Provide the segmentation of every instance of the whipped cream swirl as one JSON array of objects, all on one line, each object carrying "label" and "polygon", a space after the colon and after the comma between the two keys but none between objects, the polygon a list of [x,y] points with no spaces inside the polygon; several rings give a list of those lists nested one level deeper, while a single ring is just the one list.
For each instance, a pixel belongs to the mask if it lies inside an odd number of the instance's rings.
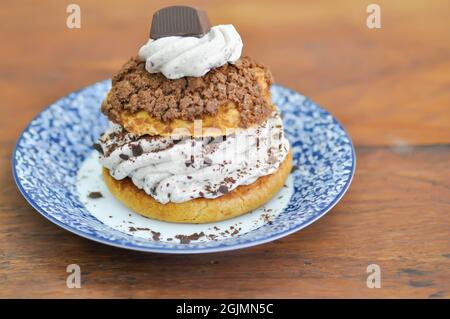
[{"label": "whipped cream swirl", "polygon": [[241,55],[243,44],[240,36],[233,25],[218,25],[211,28],[209,32],[200,38],[194,37],[185,37],[177,36],[165,37],[155,40],[150,39],[139,51],[139,56],[141,60],[146,61],[146,70],[151,73],[156,73],[161,72],[167,79],[176,79],[187,76],[200,77],[207,73],[210,70],[222,66],[228,62],[233,63],[239,59]]},{"label": "whipped cream swirl", "polygon": [[129,177],[138,188],[143,190],[159,202],[164,204],[169,202],[180,203],[200,197],[209,198],[215,198],[224,195],[239,186],[253,183],[260,177],[274,173],[284,160],[289,150],[289,144],[284,135],[282,123],[279,113],[275,111],[268,120],[258,127],[250,128],[225,137],[209,137],[201,138],[185,137],[181,138],[154,136],[138,137],[126,132],[119,126],[115,124],[100,139],[99,143],[104,153],[100,157],[101,164],[109,170],[112,177],[119,180]]}]

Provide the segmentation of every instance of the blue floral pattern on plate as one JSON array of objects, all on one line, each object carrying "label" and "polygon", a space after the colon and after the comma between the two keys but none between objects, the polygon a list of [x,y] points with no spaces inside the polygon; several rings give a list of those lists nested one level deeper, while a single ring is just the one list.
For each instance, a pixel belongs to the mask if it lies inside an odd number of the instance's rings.
[{"label": "blue floral pattern on plate", "polygon": [[114,246],[143,251],[169,253],[196,253],[222,251],[248,247],[278,239],[301,229],[318,219],[331,209],[341,198],[350,185],[355,169],[355,155],[352,143],[346,132],[333,116],[307,98],[293,91],[278,85],[272,85],[273,101],[282,111],[286,134],[292,146],[295,169],[292,174],[294,182],[294,193],[287,206],[272,222],[253,231],[220,241],[194,242],[187,244],[171,242],[159,242],[123,233],[104,224],[91,215],[79,200],[76,188],[77,171],[92,149],[92,145],[108,125],[108,120],[99,112],[99,107],[111,85],[110,80],[105,80],[68,95],[51,105],[37,116],[21,134],[13,154],[13,174],[20,191],[29,203],[46,218],[65,229],[89,239]]}]

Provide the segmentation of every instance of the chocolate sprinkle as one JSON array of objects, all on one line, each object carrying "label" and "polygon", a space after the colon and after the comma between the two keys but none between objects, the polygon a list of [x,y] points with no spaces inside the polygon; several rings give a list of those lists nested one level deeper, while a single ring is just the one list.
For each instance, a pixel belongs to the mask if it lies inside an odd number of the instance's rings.
[{"label": "chocolate sprinkle", "polygon": [[134,144],[131,146],[133,155],[134,156],[136,157],[141,155],[143,154],[143,150],[141,145],[139,144]]},{"label": "chocolate sprinkle", "polygon": [[229,177],[225,177],[224,181],[228,183],[234,184],[236,181],[234,178],[227,176]]},{"label": "chocolate sprinkle", "polygon": [[152,231],[148,228],[142,227],[131,227],[130,225],[129,230],[129,231],[133,232],[138,231]]},{"label": "chocolate sprinkle", "polygon": [[125,154],[120,154],[119,157],[124,160],[128,160],[129,158],[129,156]]},{"label": "chocolate sprinkle", "polygon": [[207,165],[211,165],[212,164],[212,160],[210,158],[206,157],[204,159],[204,164]]},{"label": "chocolate sprinkle", "polygon": [[229,191],[228,187],[224,185],[221,185],[218,190],[220,192],[224,194],[227,194]]},{"label": "chocolate sprinkle", "polygon": [[102,198],[103,196],[104,195],[100,192],[90,192],[88,195],[89,198],[94,199]]},{"label": "chocolate sprinkle", "polygon": [[191,154],[190,158],[191,159],[185,162],[186,167],[189,167],[194,164],[194,156],[192,155]]},{"label": "chocolate sprinkle", "polygon": [[103,155],[104,155],[104,152],[100,144],[96,143],[94,143],[92,147],[98,152]]},{"label": "chocolate sprinkle", "polygon": [[152,239],[155,241],[160,241],[160,237],[161,233],[159,232],[151,231],[152,235]]},{"label": "chocolate sprinkle", "polygon": [[206,235],[202,232],[198,233],[196,233],[189,235],[176,235],[175,238],[180,240],[180,243],[183,244],[188,244],[192,241],[197,240],[200,238],[205,236]]}]

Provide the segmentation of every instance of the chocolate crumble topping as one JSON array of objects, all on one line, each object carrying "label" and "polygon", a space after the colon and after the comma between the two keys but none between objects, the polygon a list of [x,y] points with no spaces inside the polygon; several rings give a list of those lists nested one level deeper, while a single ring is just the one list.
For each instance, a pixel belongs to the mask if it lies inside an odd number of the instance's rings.
[{"label": "chocolate crumble topping", "polygon": [[253,123],[259,123],[270,114],[272,107],[268,104],[260,87],[256,80],[256,72],[257,68],[261,69],[264,73],[269,86],[272,82],[272,76],[268,69],[256,63],[249,57],[243,57],[234,64],[228,64],[212,70],[202,77],[185,77],[174,80],[167,79],[161,73],[151,74],[145,70],[145,62],[135,57],[130,59],[112,79],[112,88],[105,103],[103,103],[102,110],[112,121],[119,123],[121,112],[127,111],[133,114],[142,110],[146,111],[153,117],[165,123],[178,119],[192,121],[206,115],[216,116],[219,107],[233,101],[238,107],[240,114],[240,126],[246,127]]}]

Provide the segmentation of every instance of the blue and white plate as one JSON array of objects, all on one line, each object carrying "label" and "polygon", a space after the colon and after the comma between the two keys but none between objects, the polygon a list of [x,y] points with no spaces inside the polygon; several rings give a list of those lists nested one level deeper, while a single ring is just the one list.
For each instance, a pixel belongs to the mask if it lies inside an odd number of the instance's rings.
[{"label": "blue and white plate", "polygon": [[[167,223],[145,218],[128,210],[109,193],[101,177],[101,168],[91,146],[107,127],[108,121],[99,111],[100,104],[110,87],[110,81],[106,80],[92,85],[64,97],[40,113],[21,134],[13,154],[13,174],[19,189],[28,202],[47,219],[67,230],[86,238],[113,246],[141,251],[167,253],[201,253],[223,251],[244,248],[268,242],[286,236],[307,226],[327,213],[342,197],[350,185],[355,169],[355,154],[351,140],[343,128],[332,115],[304,96],[278,85],[272,87],[273,100],[282,111],[286,134],[292,145],[295,168],[281,191],[269,203],[250,213],[224,222],[198,225]],[[91,198],[92,192],[101,192],[102,198]]]}]

